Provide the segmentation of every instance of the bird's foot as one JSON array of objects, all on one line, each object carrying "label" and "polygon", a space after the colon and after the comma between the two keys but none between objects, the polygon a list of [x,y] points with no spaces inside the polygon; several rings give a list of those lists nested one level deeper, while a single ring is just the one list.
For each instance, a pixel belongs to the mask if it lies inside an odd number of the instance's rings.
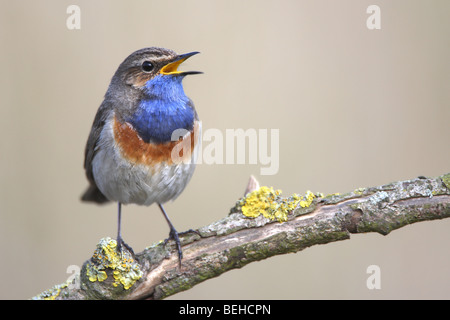
[{"label": "bird's foot", "polygon": [[190,229],[189,230],[181,232],[178,233],[179,236],[182,236],[187,235],[191,233],[194,233],[200,236],[201,238],[201,235],[199,231],[198,230]]},{"label": "bird's foot", "polygon": [[118,237],[116,241],[117,241],[117,250],[121,255],[124,248],[132,254],[132,256],[135,256],[135,254],[132,248],[126,243],[124,241],[122,238],[123,237]]},{"label": "bird's foot", "polygon": [[[179,238],[179,234],[176,230],[175,228],[171,228],[169,235],[169,238],[168,238],[164,240],[164,244],[165,246],[168,242],[171,239],[175,241],[177,248],[178,255],[179,261],[179,266],[181,270],[181,263],[183,256],[181,247],[181,243]],[[181,233],[182,234],[186,232]]]}]

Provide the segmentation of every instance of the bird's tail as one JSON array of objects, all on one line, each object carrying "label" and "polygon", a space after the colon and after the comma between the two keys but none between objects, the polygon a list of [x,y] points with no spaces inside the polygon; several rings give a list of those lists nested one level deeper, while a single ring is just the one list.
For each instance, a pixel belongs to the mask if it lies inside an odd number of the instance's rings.
[{"label": "bird's tail", "polygon": [[81,199],[82,201],[91,202],[95,202],[99,204],[105,203],[109,201],[98,188],[96,185],[91,184],[89,187],[82,196]]}]

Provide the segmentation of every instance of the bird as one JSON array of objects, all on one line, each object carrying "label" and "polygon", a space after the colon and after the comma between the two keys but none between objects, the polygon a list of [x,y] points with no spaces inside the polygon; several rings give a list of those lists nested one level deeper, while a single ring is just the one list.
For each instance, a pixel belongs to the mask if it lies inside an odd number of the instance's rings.
[{"label": "bird", "polygon": [[185,94],[182,82],[186,75],[202,74],[198,71],[178,71],[180,64],[198,52],[179,54],[172,50],[158,47],[147,47],[131,53],[119,66],[112,78],[103,100],[95,116],[85,149],[84,167],[89,185],[81,198],[82,201],[98,203],[117,202],[117,247],[121,250],[124,246],[132,250],[123,240],[121,232],[122,205],[133,204],[148,206],[157,204],[170,228],[169,237],[166,241],[171,239],[175,241],[180,265],[183,257],[179,235],[164,209],[163,204],[178,197],[185,188],[193,174],[200,141],[201,123],[193,103]]}]

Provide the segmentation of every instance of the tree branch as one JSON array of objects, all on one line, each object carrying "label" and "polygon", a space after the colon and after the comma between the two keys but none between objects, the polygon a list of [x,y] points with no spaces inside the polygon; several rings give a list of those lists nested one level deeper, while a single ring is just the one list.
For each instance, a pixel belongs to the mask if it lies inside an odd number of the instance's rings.
[{"label": "tree branch", "polygon": [[38,295],[34,299],[162,299],[174,294],[188,289],[205,280],[218,276],[227,271],[276,255],[297,252],[314,245],[349,239],[351,233],[377,232],[386,236],[391,231],[412,223],[445,218],[450,216],[450,173],[436,178],[420,177],[412,180],[396,182],[377,187],[356,189],[348,194],[310,197],[292,196],[284,199],[279,192],[263,187],[252,192],[239,201],[228,216],[207,226],[182,234],[180,238],[184,255],[181,270],[178,265],[178,259],[173,241],[156,243],[135,255],[125,247],[120,255],[116,250],[115,241],[108,238],[101,240],[92,258],[85,262],[79,274],[62,285],[58,285]]}]

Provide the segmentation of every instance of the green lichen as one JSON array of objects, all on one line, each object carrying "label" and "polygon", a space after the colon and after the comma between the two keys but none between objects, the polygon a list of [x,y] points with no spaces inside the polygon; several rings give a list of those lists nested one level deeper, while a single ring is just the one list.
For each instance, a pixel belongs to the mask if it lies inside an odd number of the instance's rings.
[{"label": "green lichen", "polygon": [[32,298],[30,299],[35,300],[54,300],[58,297],[61,292],[62,289],[67,287],[70,281],[65,283],[57,285],[47,290]]},{"label": "green lichen", "polygon": [[444,184],[447,188],[449,191],[450,189],[450,173],[447,174],[440,177]]},{"label": "green lichen", "polygon": [[60,285],[55,285],[55,286],[41,293],[38,297],[34,297],[33,299],[46,300],[55,300],[59,295],[61,291],[61,289]]},{"label": "green lichen", "polygon": [[122,250],[118,253],[116,240],[115,240],[108,237],[101,239],[90,261],[87,263],[86,274],[91,282],[97,281],[101,282],[107,279],[108,275],[106,271],[108,270],[112,270],[112,274],[114,279],[113,286],[116,287],[120,284],[122,284],[125,290],[128,290],[135,282],[141,278],[143,274],[138,264],[130,252],[126,250]]},{"label": "green lichen", "polygon": [[309,207],[315,197],[313,193],[309,191],[306,192],[305,196],[301,196],[296,194],[286,198],[281,197],[281,190],[275,190],[271,187],[263,186],[256,190],[255,190],[244,197],[238,204],[240,207],[242,212],[246,217],[255,218],[261,215],[270,220],[276,220],[281,223],[288,220],[288,214],[300,206],[301,208]]}]

